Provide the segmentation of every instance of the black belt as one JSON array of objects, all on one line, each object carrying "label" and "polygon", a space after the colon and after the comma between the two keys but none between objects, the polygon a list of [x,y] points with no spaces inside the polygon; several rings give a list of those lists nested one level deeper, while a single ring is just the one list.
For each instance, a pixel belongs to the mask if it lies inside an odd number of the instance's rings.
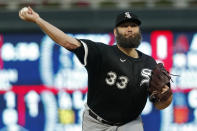
[{"label": "black belt", "polygon": [[89,111],[89,115],[100,122],[104,124],[110,125],[113,126],[120,126],[124,124],[122,123],[113,123],[105,120],[100,117],[90,110]]}]

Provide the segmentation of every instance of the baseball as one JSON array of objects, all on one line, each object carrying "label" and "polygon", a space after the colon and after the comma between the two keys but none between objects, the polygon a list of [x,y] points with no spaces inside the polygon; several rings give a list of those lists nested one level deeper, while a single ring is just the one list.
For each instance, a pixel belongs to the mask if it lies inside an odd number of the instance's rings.
[{"label": "baseball", "polygon": [[28,11],[28,9],[29,8],[25,7],[21,10],[21,13]]}]

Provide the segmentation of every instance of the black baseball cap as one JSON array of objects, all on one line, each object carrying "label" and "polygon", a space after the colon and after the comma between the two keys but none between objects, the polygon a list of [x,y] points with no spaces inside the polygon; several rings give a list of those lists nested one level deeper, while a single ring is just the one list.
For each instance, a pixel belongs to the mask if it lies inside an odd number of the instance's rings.
[{"label": "black baseball cap", "polygon": [[127,11],[120,13],[116,18],[115,27],[116,25],[116,27],[125,22],[132,21],[130,22],[135,22],[137,25],[141,25],[141,21],[139,19],[133,12],[129,11]]}]

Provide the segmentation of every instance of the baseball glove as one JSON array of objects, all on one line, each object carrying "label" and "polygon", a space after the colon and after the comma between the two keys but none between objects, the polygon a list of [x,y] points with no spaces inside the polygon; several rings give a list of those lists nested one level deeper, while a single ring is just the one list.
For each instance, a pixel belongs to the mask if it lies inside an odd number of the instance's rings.
[{"label": "baseball glove", "polygon": [[[162,63],[158,63],[154,69],[152,70],[152,74],[150,80],[148,91],[149,93],[149,97],[150,101],[154,102],[152,103],[166,101],[172,94],[171,88],[170,86],[170,82],[171,78],[168,71],[165,69]],[[166,84],[169,88],[166,90],[164,90],[165,86]]]}]

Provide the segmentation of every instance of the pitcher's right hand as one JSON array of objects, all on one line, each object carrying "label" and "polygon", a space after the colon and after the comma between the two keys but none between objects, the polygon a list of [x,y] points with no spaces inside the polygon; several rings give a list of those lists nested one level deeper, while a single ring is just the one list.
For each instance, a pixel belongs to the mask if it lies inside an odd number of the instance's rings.
[{"label": "pitcher's right hand", "polygon": [[40,18],[39,14],[34,11],[31,7],[26,7],[22,8],[19,12],[19,16],[22,20],[30,22],[32,22],[36,23],[36,21],[39,17]]}]

